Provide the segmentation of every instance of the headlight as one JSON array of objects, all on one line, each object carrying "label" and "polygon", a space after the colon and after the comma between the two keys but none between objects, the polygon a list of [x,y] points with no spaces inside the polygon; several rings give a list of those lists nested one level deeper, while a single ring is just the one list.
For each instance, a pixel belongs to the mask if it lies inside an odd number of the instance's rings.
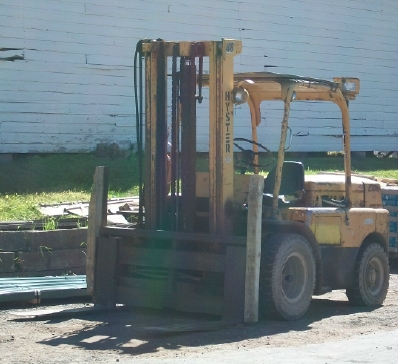
[{"label": "headlight", "polygon": [[351,82],[346,82],[344,83],[343,84],[343,91],[348,92],[356,92],[357,85],[355,84],[357,83]]},{"label": "headlight", "polygon": [[335,77],[333,81],[339,83],[342,91],[345,95],[349,95],[354,96],[358,94],[360,90],[360,81],[358,78],[344,77]]},{"label": "headlight", "polygon": [[247,90],[241,87],[238,87],[233,90],[233,99],[234,103],[239,105],[240,104],[246,103],[249,95]]}]

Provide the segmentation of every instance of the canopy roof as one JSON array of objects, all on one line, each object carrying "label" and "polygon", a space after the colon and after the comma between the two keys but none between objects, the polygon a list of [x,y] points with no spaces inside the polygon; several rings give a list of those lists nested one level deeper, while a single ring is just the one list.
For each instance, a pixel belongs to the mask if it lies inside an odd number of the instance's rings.
[{"label": "canopy roof", "polygon": [[283,99],[282,87],[286,85],[293,86],[295,91],[294,100],[321,101],[335,101],[335,94],[341,92],[346,100],[353,100],[359,92],[359,79],[355,78],[336,78],[332,81],[322,79],[286,74],[281,74],[266,72],[256,72],[252,73],[241,73],[233,75],[236,86],[245,88],[249,92],[251,100],[259,102],[263,100],[279,100]]}]

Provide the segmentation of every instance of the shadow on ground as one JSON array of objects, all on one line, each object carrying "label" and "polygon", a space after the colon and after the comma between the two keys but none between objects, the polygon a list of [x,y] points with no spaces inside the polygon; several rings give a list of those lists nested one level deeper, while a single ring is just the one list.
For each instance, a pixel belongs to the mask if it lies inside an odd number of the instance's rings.
[{"label": "shadow on ground", "polygon": [[[53,329],[57,334],[48,339],[40,341],[37,343],[54,347],[68,346],[85,350],[101,352],[112,351],[133,356],[155,353],[161,350],[178,350],[182,348],[200,348],[201,346],[234,343],[238,345],[242,341],[261,338],[266,346],[267,340],[272,340],[276,335],[291,332],[303,333],[312,330],[315,323],[333,317],[339,317],[374,311],[373,309],[351,306],[341,293],[337,292],[339,300],[325,296],[314,297],[307,313],[302,319],[292,322],[263,320],[254,325],[230,324],[221,323],[218,317],[204,315],[183,313],[169,310],[161,311],[141,308],[119,307],[110,311],[96,311],[82,313],[66,317],[58,317],[46,318],[42,324]],[[398,264],[391,264],[391,273],[395,282],[398,272]],[[220,323],[217,330],[201,331],[205,325],[212,324],[217,326],[216,322]],[[158,328],[173,328],[175,332],[162,331]],[[51,302],[50,305],[60,305],[61,302]],[[26,317],[16,321],[27,321]],[[175,329],[181,327],[180,331]]]},{"label": "shadow on ground", "polygon": [[[91,322],[85,329],[74,332],[68,332],[61,336],[55,337],[40,343],[52,346],[68,345],[87,350],[116,350],[122,354],[135,355],[154,353],[161,349],[168,349],[177,350],[182,347],[198,347],[206,345],[215,345],[238,342],[245,340],[266,337],[291,331],[304,331],[311,330],[311,323],[333,316],[347,315],[360,312],[368,312],[372,310],[349,306],[348,301],[339,301],[315,298],[311,303],[310,309],[304,318],[294,322],[274,321],[262,321],[254,325],[243,325],[237,324],[221,325],[219,330],[201,331],[202,326],[210,321],[214,324],[217,318],[209,316],[186,314],[173,311],[156,311],[147,309],[127,308],[122,307],[110,312],[95,313],[91,315],[80,316],[77,318]],[[171,332],[154,330],[153,327],[165,328],[170,327],[174,329],[180,325],[183,330]],[[46,321],[45,325],[58,325],[63,319],[56,318]],[[189,325],[190,329],[186,331],[186,325]]]}]

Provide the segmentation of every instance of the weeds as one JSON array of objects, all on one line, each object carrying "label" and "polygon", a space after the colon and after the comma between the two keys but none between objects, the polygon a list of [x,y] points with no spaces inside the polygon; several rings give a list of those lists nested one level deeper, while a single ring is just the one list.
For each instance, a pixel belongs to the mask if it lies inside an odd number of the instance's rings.
[{"label": "weeds", "polygon": [[77,224],[77,228],[81,228],[88,227],[88,221],[87,219],[83,219],[83,220],[78,219]]},{"label": "weeds", "polygon": [[52,250],[54,249],[44,246],[39,246],[38,250],[44,259],[44,253],[46,252],[50,254],[52,254]]},{"label": "weeds", "polygon": [[58,228],[58,224],[57,220],[53,217],[49,217],[44,220],[43,230],[46,231],[56,230]]}]

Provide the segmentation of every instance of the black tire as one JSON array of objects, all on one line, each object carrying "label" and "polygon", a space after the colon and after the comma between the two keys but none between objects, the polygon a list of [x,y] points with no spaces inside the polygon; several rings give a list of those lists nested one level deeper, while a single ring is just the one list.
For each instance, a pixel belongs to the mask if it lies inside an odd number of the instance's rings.
[{"label": "black tire", "polygon": [[308,241],[302,236],[295,234],[276,234],[263,244],[263,250],[261,260],[260,283],[260,311],[263,316],[273,319],[295,320],[303,316],[309,306],[315,286],[316,274],[316,265],[314,255]]},{"label": "black tire", "polygon": [[360,250],[356,262],[354,274],[354,283],[352,287],[346,289],[346,294],[349,300],[350,304],[358,306],[380,306],[384,301],[387,294],[389,283],[389,264],[387,256],[381,245],[376,243],[372,243],[365,248]]}]

